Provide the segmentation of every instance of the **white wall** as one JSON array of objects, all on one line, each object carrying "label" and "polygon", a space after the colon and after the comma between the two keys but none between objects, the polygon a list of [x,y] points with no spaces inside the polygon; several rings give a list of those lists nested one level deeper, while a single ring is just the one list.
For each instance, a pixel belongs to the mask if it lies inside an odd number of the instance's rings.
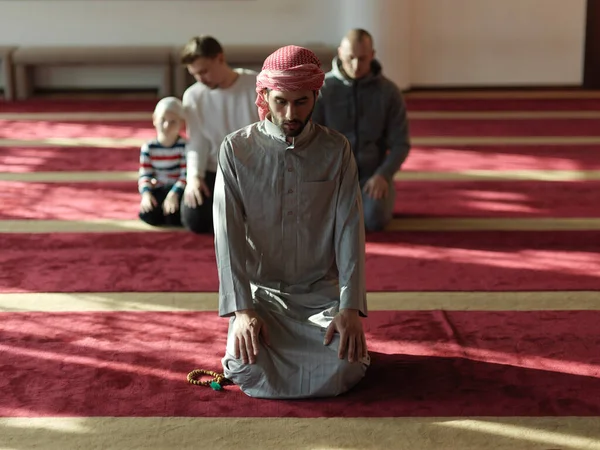
[{"label": "white wall", "polygon": [[414,0],[412,4],[411,33],[411,83],[419,85],[481,85],[580,84],[582,80],[586,0]]},{"label": "white wall", "polygon": [[[578,84],[582,81],[585,20],[585,0],[248,0],[0,0],[0,44],[42,45],[103,44],[164,44],[183,45],[193,34],[212,34],[225,44],[252,43],[338,44],[341,35],[351,26],[366,26],[374,35],[386,74],[404,87],[411,85],[445,85]],[[81,85],[112,86],[154,86],[161,76],[158,69],[79,68],[75,69],[53,68],[37,72],[38,84],[42,86],[68,87]],[[366,14],[368,8],[387,4],[387,8]]]},{"label": "white wall", "polygon": [[[92,44],[117,45],[121,44],[182,45],[192,36],[200,34],[212,34],[224,44],[255,43],[309,44],[314,43],[335,44],[339,38],[337,24],[330,22],[338,8],[338,0],[96,0],[0,0],[0,44],[39,45],[85,45]],[[40,70],[37,75],[38,86],[66,86],[92,83],[99,85],[155,86],[161,70],[149,68],[141,72],[135,69],[89,68],[63,69]]]},{"label": "white wall", "polygon": [[222,43],[239,43],[245,41],[253,43],[269,43],[273,41],[337,41],[337,29],[331,27],[330,18],[335,15],[338,0],[148,0],[0,0],[0,41],[29,45],[94,44],[178,44],[187,40],[190,36],[202,33],[218,35]]},{"label": "white wall", "polygon": [[403,89],[410,86],[411,79],[410,66],[411,19],[410,15],[412,0],[340,0],[345,8],[338,13],[339,25],[339,36],[343,36],[350,28],[362,28],[367,30],[372,34],[376,51],[376,55],[383,67],[384,73]]}]

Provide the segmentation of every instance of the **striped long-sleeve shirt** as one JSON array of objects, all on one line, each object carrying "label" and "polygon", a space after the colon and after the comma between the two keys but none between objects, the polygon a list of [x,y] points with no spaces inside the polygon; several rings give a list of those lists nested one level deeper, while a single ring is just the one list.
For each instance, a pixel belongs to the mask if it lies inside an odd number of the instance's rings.
[{"label": "striped long-sleeve shirt", "polygon": [[157,187],[164,186],[172,186],[172,190],[182,195],[186,185],[186,140],[180,137],[172,147],[165,147],[156,140],[152,140],[142,146],[140,156],[140,163],[138,183],[138,187],[140,194]]}]

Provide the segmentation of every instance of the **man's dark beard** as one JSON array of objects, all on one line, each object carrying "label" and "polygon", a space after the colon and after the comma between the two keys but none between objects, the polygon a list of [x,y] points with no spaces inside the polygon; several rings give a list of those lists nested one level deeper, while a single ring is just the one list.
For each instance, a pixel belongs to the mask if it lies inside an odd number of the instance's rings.
[{"label": "man's dark beard", "polygon": [[[297,120],[288,121],[286,120],[279,122],[275,117],[275,116],[271,110],[271,116],[273,123],[279,127],[286,137],[296,137],[301,134],[305,127],[311,119],[314,109],[313,109],[304,122]],[[286,132],[283,126],[283,125],[287,124],[296,124],[300,125],[298,129],[292,131]]]}]

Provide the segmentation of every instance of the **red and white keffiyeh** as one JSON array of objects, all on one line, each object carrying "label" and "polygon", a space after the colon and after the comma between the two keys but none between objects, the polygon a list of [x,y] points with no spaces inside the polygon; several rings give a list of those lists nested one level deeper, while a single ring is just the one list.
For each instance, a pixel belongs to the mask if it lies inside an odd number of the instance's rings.
[{"label": "red and white keffiyeh", "polygon": [[280,91],[287,91],[310,90],[317,91],[321,89],[325,75],[321,67],[321,63],[314,53],[306,48],[292,45],[280,48],[268,57],[263,64],[262,70],[257,77],[256,89],[257,95],[256,103],[261,121],[264,120],[269,111],[268,104],[262,95],[265,88]]}]

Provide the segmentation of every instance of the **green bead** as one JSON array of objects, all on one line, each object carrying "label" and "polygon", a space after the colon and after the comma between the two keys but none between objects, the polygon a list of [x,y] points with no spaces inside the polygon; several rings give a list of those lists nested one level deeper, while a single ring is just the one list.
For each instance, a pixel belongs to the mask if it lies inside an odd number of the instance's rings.
[{"label": "green bead", "polygon": [[221,390],[222,388],[222,386],[218,383],[214,381],[213,380],[210,384],[210,387],[214,390]]}]

